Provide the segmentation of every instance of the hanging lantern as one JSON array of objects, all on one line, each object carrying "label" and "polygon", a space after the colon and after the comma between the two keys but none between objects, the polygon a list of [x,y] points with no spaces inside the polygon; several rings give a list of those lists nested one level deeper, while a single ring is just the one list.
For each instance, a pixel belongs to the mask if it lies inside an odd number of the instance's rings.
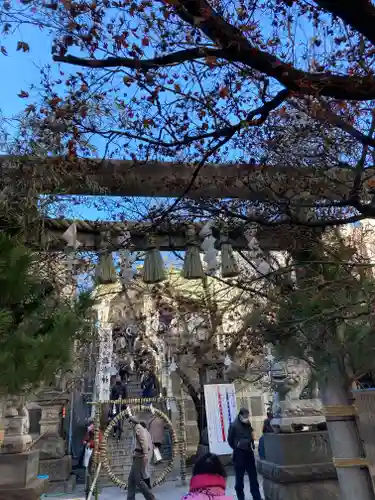
[{"label": "hanging lantern", "polygon": [[221,242],[221,269],[223,278],[229,278],[237,276],[239,273],[237,263],[233,254],[232,246],[229,242],[228,234],[225,232]]},{"label": "hanging lantern", "polygon": [[118,277],[114,265],[111,252],[105,252],[100,255],[98,263],[95,270],[95,279],[98,284],[102,284],[117,283]]},{"label": "hanging lantern", "polygon": [[157,248],[153,237],[151,237],[145,258],[142,273],[142,278],[143,282],[149,284],[153,284],[158,283],[166,279],[163,259],[160,252]]},{"label": "hanging lantern", "polygon": [[187,233],[187,245],[184,262],[182,276],[186,279],[201,279],[205,276],[200,256],[200,243],[197,241],[195,229],[193,226],[188,228]]},{"label": "hanging lantern", "polygon": [[244,232],[244,235],[247,241],[249,252],[249,257],[250,259],[254,259],[256,258],[262,253],[259,244],[257,237],[257,228],[256,224],[252,224],[248,226]]},{"label": "hanging lantern", "polygon": [[252,225],[246,230],[244,234],[248,244],[249,251],[248,255],[250,259],[254,261],[254,266],[259,276],[263,276],[267,274],[271,271],[271,267],[265,259],[265,256],[259,244],[259,242],[256,236],[256,226]]}]

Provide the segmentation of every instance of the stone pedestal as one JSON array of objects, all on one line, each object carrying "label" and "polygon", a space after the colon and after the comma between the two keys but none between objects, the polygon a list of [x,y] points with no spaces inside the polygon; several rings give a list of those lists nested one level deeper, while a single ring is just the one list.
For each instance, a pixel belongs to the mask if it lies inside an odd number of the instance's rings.
[{"label": "stone pedestal", "polygon": [[39,500],[42,493],[46,492],[48,485],[48,479],[37,479],[39,464],[39,451],[30,451],[25,453],[13,454],[4,454],[0,455],[0,500]]},{"label": "stone pedestal", "polygon": [[0,500],[40,500],[42,494],[46,492],[46,486],[48,483],[48,479],[40,479],[36,478],[23,487],[7,488],[0,488]]},{"label": "stone pedestal", "polygon": [[68,404],[69,398],[55,391],[45,391],[38,395],[37,402],[41,409],[41,414],[40,427],[41,437],[35,444],[34,449],[39,450],[40,455],[39,466],[39,475],[49,475],[50,489],[54,491],[59,490],[65,491],[65,483],[70,481],[72,466],[71,456],[66,455],[66,444],[60,433],[62,407]]},{"label": "stone pedestal", "polygon": [[263,485],[265,500],[318,500],[338,500],[340,497],[336,471],[332,461],[332,454],[327,431],[320,432],[304,432],[292,434],[265,434],[264,439],[266,460],[259,460],[257,464],[259,474],[263,476]]},{"label": "stone pedestal", "polygon": [[72,458],[70,455],[66,455],[60,458],[53,458],[41,460],[39,462],[39,475],[47,475],[49,478],[49,482],[48,493],[71,493],[74,489],[76,480],[76,476],[71,474],[72,468]]},{"label": "stone pedestal", "polygon": [[44,435],[38,443],[37,446],[40,451],[40,456],[41,460],[49,458],[59,458],[65,455],[65,443],[60,434],[62,408],[68,404],[69,400],[69,396],[64,396],[55,391],[45,391],[39,395],[36,401],[41,408],[40,431],[41,435]]},{"label": "stone pedestal", "polygon": [[48,459],[40,460],[39,465],[39,475],[48,475],[51,482],[60,481],[64,481],[68,480],[71,473],[72,467],[72,459],[70,455],[66,455],[60,458]]},{"label": "stone pedestal", "polygon": [[9,454],[13,453],[14,454],[22,453],[29,448],[32,442],[32,437],[28,434],[15,434],[13,435],[6,432],[4,438],[2,445],[2,453]]},{"label": "stone pedestal", "polygon": [[65,456],[65,452],[66,448],[65,441],[59,436],[54,433],[46,433],[36,442],[33,448],[39,450],[40,454],[40,462],[51,459],[56,458],[61,458]]},{"label": "stone pedestal", "polygon": [[294,400],[282,401],[277,404],[277,410],[271,422],[274,432],[281,432],[283,433],[294,432],[303,428],[309,428],[310,431],[322,430],[321,427],[325,425],[325,417],[323,413],[322,400],[316,399]]}]

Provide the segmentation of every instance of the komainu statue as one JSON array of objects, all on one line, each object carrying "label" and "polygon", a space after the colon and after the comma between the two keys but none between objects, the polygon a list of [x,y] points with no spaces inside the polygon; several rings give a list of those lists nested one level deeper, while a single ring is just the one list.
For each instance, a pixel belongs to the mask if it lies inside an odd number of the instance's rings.
[{"label": "komainu statue", "polygon": [[318,396],[318,391],[316,383],[313,380],[311,367],[308,362],[297,358],[292,357],[285,360],[280,360],[272,364],[270,373],[272,386],[274,390],[273,413],[272,428],[277,432],[294,432],[298,430],[321,428],[325,426],[325,419],[323,412],[322,403]]},{"label": "komainu statue", "polygon": [[4,414],[4,439],[0,453],[3,454],[7,454],[20,453],[26,451],[32,443],[32,439],[29,434],[30,426],[29,413],[24,403],[24,398],[17,396],[8,396],[6,407]]}]

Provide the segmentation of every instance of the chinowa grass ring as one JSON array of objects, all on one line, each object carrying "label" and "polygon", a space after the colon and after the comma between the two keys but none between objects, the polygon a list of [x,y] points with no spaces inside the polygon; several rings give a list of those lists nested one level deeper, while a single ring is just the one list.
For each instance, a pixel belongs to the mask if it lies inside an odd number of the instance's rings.
[{"label": "chinowa grass ring", "polygon": [[[127,410],[123,410],[116,415],[116,416],[108,425],[104,433],[100,453],[101,461],[104,469],[111,481],[117,486],[124,490],[127,489],[127,482],[123,481],[114,474],[109,462],[107,445],[109,437],[117,423],[127,414]],[[152,487],[159,485],[163,482],[171,471],[177,454],[176,450],[177,438],[175,431],[174,431],[172,423],[168,416],[156,408],[142,405],[141,407],[137,406],[137,410],[140,411],[152,412],[156,415],[162,418],[171,432],[171,436],[172,456],[164,469],[158,477],[152,482]]]}]

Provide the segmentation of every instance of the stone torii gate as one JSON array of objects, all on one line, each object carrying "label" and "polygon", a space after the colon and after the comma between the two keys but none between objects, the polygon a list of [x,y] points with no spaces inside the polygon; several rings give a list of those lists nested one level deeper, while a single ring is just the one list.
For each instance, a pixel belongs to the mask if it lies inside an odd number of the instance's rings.
[{"label": "stone torii gate", "polygon": [[[314,203],[318,201],[335,201],[347,199],[352,189],[356,172],[349,167],[335,168],[307,168],[287,166],[208,164],[201,168],[188,164],[155,162],[141,162],[121,160],[78,159],[72,161],[61,157],[32,158],[26,157],[0,156],[0,188],[15,182],[21,193],[31,188],[41,194],[88,195],[141,197],[210,198],[235,198],[244,200],[283,204]],[[102,248],[104,234],[106,239],[106,246],[114,250],[120,247],[119,236],[126,231],[130,231],[132,248],[136,250],[144,250],[147,246],[147,235],[152,230],[156,239],[156,246],[161,250],[180,250],[184,248],[186,225],[164,223],[156,227],[146,224],[131,222],[124,224],[109,222],[76,221],[82,248],[93,250]],[[286,250],[289,245],[282,236],[287,231],[289,241],[313,230],[284,225],[280,227],[259,227],[259,240],[263,249]],[[73,221],[46,219],[44,224],[45,232],[33,243],[57,251],[63,248],[61,235]],[[247,244],[240,227],[230,233],[230,242],[234,249],[245,249]],[[373,184],[375,177],[375,168],[368,168],[365,173],[362,191],[364,197],[368,196],[367,185]],[[200,226],[196,225],[197,234]]]},{"label": "stone torii gate", "polygon": [[[0,156],[0,183],[4,186],[9,181],[17,180],[23,185],[32,186],[40,193],[125,196],[209,198],[236,198],[246,200],[269,202],[286,202],[302,195],[310,201],[327,200],[337,200],[347,197],[352,188],[355,177],[355,170],[349,167],[331,168],[308,168],[296,166],[264,165],[208,164],[201,168],[190,164],[117,160],[81,159],[71,161],[61,157],[48,157],[44,158]],[[375,167],[365,170],[364,183],[371,183],[375,178]]]},{"label": "stone torii gate", "polygon": [[[105,221],[99,222],[83,220],[78,221],[66,219],[47,219],[43,220],[43,230],[40,235],[34,234],[34,238],[27,241],[35,246],[41,247],[50,251],[63,251],[66,246],[66,242],[62,238],[63,233],[75,222],[77,229],[77,239],[81,244],[80,249],[91,251],[99,250],[114,251],[124,248],[122,241],[124,233],[129,232],[131,237],[130,242],[131,249],[135,251],[145,251],[148,247],[148,235],[155,230],[155,245],[161,251],[183,251],[186,247],[186,232],[187,224],[181,223],[172,224],[163,223],[154,230],[151,223],[142,223],[131,221],[124,223]],[[284,225],[280,227],[259,227],[257,238],[261,248],[265,251],[285,251],[293,249],[293,238],[310,238],[314,233],[314,229]],[[248,243],[243,233],[243,226],[229,230],[229,240],[234,250],[244,250],[248,249]],[[195,222],[194,226],[197,236],[203,225]]]},{"label": "stone torii gate", "polygon": [[[50,157],[44,158],[2,156],[0,160],[0,190],[10,185],[17,186],[20,199],[30,190],[35,193],[44,194],[165,197],[182,198],[235,198],[244,200],[284,204],[304,202],[313,204],[318,201],[334,201],[347,199],[353,187],[356,172],[350,168],[310,168],[257,165],[206,165],[200,168],[195,165],[173,163],[86,159],[70,161],[65,158]],[[109,251],[121,248],[121,236],[125,231],[130,232],[132,248],[143,251],[147,246],[147,235],[151,229],[156,229],[156,245],[162,250],[182,250],[185,246],[185,224],[163,224],[155,228],[134,222],[123,224],[108,222],[95,223],[88,221],[76,221],[78,233],[77,238],[82,244],[80,248],[90,250],[100,250],[104,247]],[[259,229],[259,244],[266,250],[289,250],[293,241],[304,240],[303,231],[310,233],[315,231],[308,229],[284,226],[280,228]],[[66,246],[61,237],[73,221],[45,219],[43,232],[28,242],[45,250],[62,251]],[[234,249],[248,248],[240,227],[230,234],[231,243]],[[362,185],[363,196],[367,196],[366,185],[374,183],[375,169],[371,168],[366,171]],[[36,498],[34,489],[27,498]],[[288,239],[284,236],[288,229]],[[199,225],[195,225],[198,234]],[[8,495],[7,500],[13,498]]]}]

